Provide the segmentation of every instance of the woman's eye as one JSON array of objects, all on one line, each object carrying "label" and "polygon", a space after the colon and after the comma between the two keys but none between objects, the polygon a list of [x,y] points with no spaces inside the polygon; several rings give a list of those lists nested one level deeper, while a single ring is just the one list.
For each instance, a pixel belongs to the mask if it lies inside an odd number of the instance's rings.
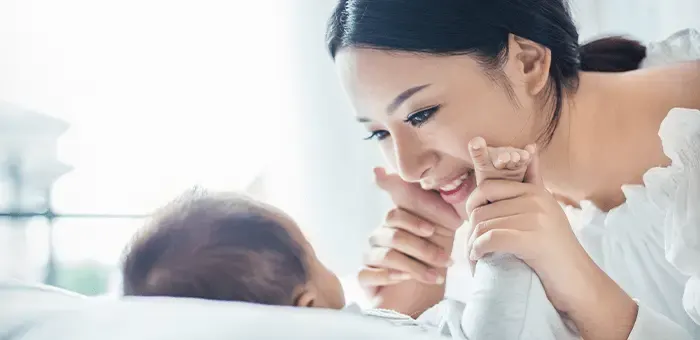
[{"label": "woman's eye", "polygon": [[375,130],[377,131],[372,131],[371,134],[367,137],[363,139],[367,140],[371,140],[374,139],[378,141],[379,141],[383,140],[389,136],[389,132],[385,130]]},{"label": "woman's eye", "polygon": [[419,127],[426,122],[440,109],[440,104],[432,107],[421,110],[409,115],[406,119],[405,122],[410,124],[415,127]]}]

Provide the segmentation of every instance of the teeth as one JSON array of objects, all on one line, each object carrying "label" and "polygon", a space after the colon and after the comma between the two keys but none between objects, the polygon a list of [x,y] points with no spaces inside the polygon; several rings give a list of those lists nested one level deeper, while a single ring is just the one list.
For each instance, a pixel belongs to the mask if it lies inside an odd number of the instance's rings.
[{"label": "teeth", "polygon": [[457,189],[464,181],[469,176],[466,174],[452,182],[439,188],[440,190],[445,191],[451,191]]}]

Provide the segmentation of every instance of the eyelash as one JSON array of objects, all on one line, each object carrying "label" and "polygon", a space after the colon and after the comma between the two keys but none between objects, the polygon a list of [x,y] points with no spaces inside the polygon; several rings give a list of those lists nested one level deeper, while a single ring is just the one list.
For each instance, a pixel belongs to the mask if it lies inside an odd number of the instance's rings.
[{"label": "eyelash", "polygon": [[[414,127],[418,128],[430,120],[439,110],[441,106],[440,105],[436,105],[418,111],[411,114],[404,120],[404,123],[408,123]],[[389,136],[388,131],[384,130],[375,130],[367,137],[363,139],[370,140],[375,139],[379,141],[383,140]]]}]

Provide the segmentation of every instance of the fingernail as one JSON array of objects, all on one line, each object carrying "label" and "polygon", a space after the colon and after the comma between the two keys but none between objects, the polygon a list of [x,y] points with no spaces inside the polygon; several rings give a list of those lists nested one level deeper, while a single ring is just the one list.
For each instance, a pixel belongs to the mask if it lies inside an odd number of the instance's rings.
[{"label": "fingernail", "polygon": [[391,280],[400,281],[405,281],[410,279],[411,278],[409,274],[407,273],[392,273],[388,276]]}]

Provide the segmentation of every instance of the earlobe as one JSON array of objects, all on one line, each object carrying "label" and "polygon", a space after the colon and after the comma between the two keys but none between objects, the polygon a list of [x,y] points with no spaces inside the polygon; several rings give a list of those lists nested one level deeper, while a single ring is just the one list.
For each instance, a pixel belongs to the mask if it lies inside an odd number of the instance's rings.
[{"label": "earlobe", "polygon": [[549,71],[551,63],[551,51],[542,45],[527,39],[511,34],[509,36],[509,48],[517,63],[520,71],[527,86],[528,92],[534,96],[540,94],[545,88],[549,79]]}]

